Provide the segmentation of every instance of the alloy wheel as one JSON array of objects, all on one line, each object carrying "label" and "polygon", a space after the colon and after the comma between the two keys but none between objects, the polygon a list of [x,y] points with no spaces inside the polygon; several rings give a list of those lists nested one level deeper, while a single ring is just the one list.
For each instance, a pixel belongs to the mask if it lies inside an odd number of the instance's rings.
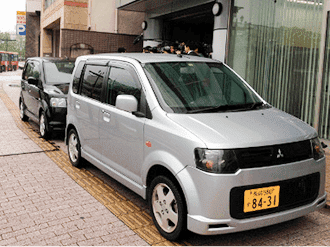
[{"label": "alloy wheel", "polygon": [[46,132],[46,122],[44,114],[41,114],[40,121],[39,126],[40,124],[40,132],[41,136],[45,136]]},{"label": "alloy wheel", "polygon": [[152,206],[153,212],[158,224],[161,228],[161,229],[167,233],[173,232],[176,228],[179,220],[177,202],[174,194],[170,188],[165,183],[161,183],[156,185],[153,191],[152,198]]},{"label": "alloy wheel", "polygon": [[69,138],[69,142],[68,144],[70,159],[73,160],[71,161],[75,163],[77,162],[79,157],[78,142],[76,135],[73,133],[72,133]]}]

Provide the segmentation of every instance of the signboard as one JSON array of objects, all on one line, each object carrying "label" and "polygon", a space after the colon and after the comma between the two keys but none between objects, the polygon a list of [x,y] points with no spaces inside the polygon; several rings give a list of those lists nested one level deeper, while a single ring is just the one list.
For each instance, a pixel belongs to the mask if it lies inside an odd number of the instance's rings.
[{"label": "signboard", "polygon": [[25,36],[26,34],[26,12],[21,11],[17,11],[16,34],[18,35]]},{"label": "signboard", "polygon": [[26,12],[18,11],[17,12],[17,24],[26,24]]},{"label": "signboard", "polygon": [[16,27],[16,34],[18,35],[25,36],[26,34],[26,25],[24,24],[17,24]]}]

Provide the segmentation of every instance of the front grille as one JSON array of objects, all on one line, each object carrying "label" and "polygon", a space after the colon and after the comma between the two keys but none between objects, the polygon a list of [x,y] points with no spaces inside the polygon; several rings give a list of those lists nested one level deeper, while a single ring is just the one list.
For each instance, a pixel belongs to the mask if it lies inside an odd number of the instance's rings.
[{"label": "front grille", "polygon": [[[316,199],[318,195],[320,183],[320,173],[315,173],[309,175],[292,179],[269,183],[249,186],[237,187],[233,188],[230,193],[230,214],[232,218],[238,219],[242,219],[260,216],[282,211],[283,211],[312,203]],[[266,187],[275,186],[280,185],[280,197],[279,206],[275,208],[267,209],[258,211],[243,213],[244,202],[244,191],[247,190]]]},{"label": "front grille", "polygon": [[305,160],[313,157],[312,153],[312,149],[310,139],[305,141],[291,143],[269,146],[238,149],[234,149],[238,162],[240,170],[241,169],[260,167],[267,166],[272,166],[276,165],[283,164]]}]

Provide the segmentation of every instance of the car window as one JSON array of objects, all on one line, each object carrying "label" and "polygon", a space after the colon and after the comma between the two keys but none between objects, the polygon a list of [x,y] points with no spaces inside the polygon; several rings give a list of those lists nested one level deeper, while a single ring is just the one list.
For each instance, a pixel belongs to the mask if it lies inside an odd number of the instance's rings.
[{"label": "car window", "polygon": [[60,60],[60,61],[55,60],[55,61],[51,60],[49,61],[45,61],[43,65],[44,67],[45,76],[46,84],[54,84],[52,85],[58,84],[69,83],[71,79],[73,70],[74,68],[74,63],[73,61],[63,60],[65,61]]},{"label": "car window", "polygon": [[108,81],[108,92],[107,103],[112,104],[110,105],[115,105],[116,100],[117,96],[122,94],[129,95],[133,95],[140,103],[141,93],[141,86],[137,78],[138,78],[136,74],[133,70],[129,68],[111,67],[109,76]]},{"label": "car window", "polygon": [[86,96],[99,101],[101,100],[102,85],[103,83],[104,77],[107,71],[107,67],[106,66],[92,65],[87,65],[85,69],[84,75],[81,88],[81,94],[82,96]]},{"label": "car window", "polygon": [[78,65],[74,75],[73,78],[73,82],[72,89],[74,93],[78,93],[80,79],[85,62],[84,61],[80,61]]},{"label": "car window", "polygon": [[26,68],[24,72],[23,77],[26,80],[28,80],[29,77],[34,77],[35,79],[39,79],[40,75],[39,64],[39,62],[34,61],[30,61],[29,63],[28,61]]},{"label": "car window", "polygon": [[256,103],[260,103],[259,97],[231,70],[221,63],[183,62],[164,62],[160,63],[151,63],[145,65],[145,69],[160,102],[163,108],[169,112],[182,113],[198,112],[206,110],[244,110],[249,109]]}]

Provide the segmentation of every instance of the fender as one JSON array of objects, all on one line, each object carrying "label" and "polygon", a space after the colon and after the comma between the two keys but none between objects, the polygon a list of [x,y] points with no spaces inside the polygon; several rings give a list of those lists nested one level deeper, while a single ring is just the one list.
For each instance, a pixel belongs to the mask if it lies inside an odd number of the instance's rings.
[{"label": "fender", "polygon": [[40,119],[40,110],[42,109],[45,113],[48,119],[49,118],[51,117],[49,106],[45,100],[43,99],[42,99],[38,102],[40,102],[39,111],[39,116],[38,116]]},{"label": "fender", "polygon": [[180,171],[176,176],[177,181],[181,184],[180,185],[185,197],[187,206],[187,211],[188,215],[191,214],[195,214],[194,209],[195,208],[199,209],[203,206],[200,204],[201,200],[198,193],[196,193],[197,189],[196,188],[196,184],[193,180],[192,177],[189,172],[190,169],[186,169],[189,167],[186,167],[186,168]]},{"label": "fender", "polygon": [[68,129],[69,125],[71,130],[72,128],[76,130],[78,136],[80,139],[80,132],[79,128],[76,127],[76,121],[75,116],[74,118],[71,114],[71,116],[67,114],[67,118],[66,120],[67,122],[65,132],[65,138],[64,142],[65,142],[67,146],[68,144],[68,137],[69,127]]},{"label": "fender", "polygon": [[175,176],[185,167],[177,158],[170,153],[167,152],[162,150],[155,150],[147,155],[141,168],[142,174],[142,180],[143,186],[147,187],[147,176],[149,172],[150,169],[155,165],[160,165],[166,168],[167,169]]},{"label": "fender", "polygon": [[141,169],[142,171],[143,186],[145,189],[143,197],[144,199],[146,198],[147,180],[148,173],[152,167],[156,165],[160,165],[170,171],[177,180],[184,194],[187,206],[188,213],[192,211],[192,207],[200,208],[200,205],[195,205],[199,203],[199,199],[195,187],[196,186],[186,167],[187,167],[179,161],[176,157],[169,153],[165,151],[159,150],[155,150],[149,154],[146,158],[144,163]]}]

